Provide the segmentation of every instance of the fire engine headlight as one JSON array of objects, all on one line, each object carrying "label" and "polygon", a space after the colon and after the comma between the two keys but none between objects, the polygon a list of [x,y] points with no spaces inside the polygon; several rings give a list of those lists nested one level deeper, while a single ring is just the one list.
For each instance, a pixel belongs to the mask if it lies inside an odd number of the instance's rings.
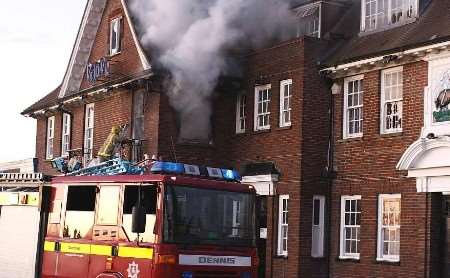
[{"label": "fire engine headlight", "polygon": [[251,278],[251,273],[247,272],[243,272],[242,274],[241,272],[241,278]]},{"label": "fire engine headlight", "polygon": [[181,278],[193,278],[193,273],[191,272],[183,272],[181,276]]}]

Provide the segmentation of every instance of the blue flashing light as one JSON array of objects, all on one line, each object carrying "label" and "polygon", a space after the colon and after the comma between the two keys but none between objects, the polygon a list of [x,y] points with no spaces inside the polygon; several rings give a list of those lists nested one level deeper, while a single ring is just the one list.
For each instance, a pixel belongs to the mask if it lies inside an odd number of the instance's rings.
[{"label": "blue flashing light", "polygon": [[183,272],[181,276],[183,278],[193,278],[193,273],[191,272]]},{"label": "blue flashing light", "polygon": [[184,172],[184,164],[180,163],[164,162],[155,162],[151,169],[151,172],[154,173],[160,172],[178,174],[183,174]]},{"label": "blue flashing light", "polygon": [[239,174],[236,170],[225,169],[221,169],[223,178],[226,180],[239,181],[241,180],[241,178]]}]

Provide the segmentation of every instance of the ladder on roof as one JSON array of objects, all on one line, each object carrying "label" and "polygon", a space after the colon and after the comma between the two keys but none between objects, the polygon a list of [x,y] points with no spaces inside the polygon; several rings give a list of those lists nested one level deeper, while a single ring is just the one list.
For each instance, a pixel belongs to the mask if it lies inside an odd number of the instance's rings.
[{"label": "ladder on roof", "polygon": [[0,183],[38,183],[43,181],[43,177],[42,173],[0,173]]},{"label": "ladder on roof", "polygon": [[67,174],[67,176],[107,176],[111,175],[130,174],[139,174],[142,172],[141,168],[133,165],[128,161],[120,159],[112,159],[91,167],[81,169]]}]

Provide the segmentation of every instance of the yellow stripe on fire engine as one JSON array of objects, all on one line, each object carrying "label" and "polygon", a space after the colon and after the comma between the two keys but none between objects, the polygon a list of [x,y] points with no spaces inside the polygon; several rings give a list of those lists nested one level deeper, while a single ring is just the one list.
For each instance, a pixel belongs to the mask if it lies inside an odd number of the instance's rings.
[{"label": "yellow stripe on fire engine", "polygon": [[52,252],[55,251],[55,247],[56,243],[54,242],[49,241],[45,241],[44,244],[44,251]]},{"label": "yellow stripe on fire engine", "polygon": [[94,255],[107,256],[111,256],[112,254],[112,246],[100,245],[91,245],[90,254]]},{"label": "yellow stripe on fire engine", "polygon": [[86,254],[90,254],[91,250],[91,245],[89,244],[69,243],[61,243],[61,247],[60,251],[64,253]]},{"label": "yellow stripe on fire engine", "polygon": [[153,248],[148,248],[130,247],[120,246],[119,249],[118,256],[121,257],[139,258],[142,259],[152,259],[153,257]]}]

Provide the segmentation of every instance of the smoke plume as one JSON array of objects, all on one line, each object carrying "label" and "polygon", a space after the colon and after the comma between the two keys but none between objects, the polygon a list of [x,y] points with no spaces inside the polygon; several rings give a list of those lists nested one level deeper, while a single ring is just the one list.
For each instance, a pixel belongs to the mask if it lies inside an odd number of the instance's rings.
[{"label": "smoke plume", "polygon": [[172,74],[167,89],[171,104],[178,113],[180,124],[180,138],[184,140],[208,141],[210,134],[210,120],[212,112],[211,98],[219,77],[226,74],[229,69],[229,50],[234,48],[257,47],[264,45],[267,41],[278,38],[285,38],[290,35],[295,27],[295,21],[287,0],[131,0],[131,8],[138,21],[142,42],[146,48],[150,48],[154,59]]}]

